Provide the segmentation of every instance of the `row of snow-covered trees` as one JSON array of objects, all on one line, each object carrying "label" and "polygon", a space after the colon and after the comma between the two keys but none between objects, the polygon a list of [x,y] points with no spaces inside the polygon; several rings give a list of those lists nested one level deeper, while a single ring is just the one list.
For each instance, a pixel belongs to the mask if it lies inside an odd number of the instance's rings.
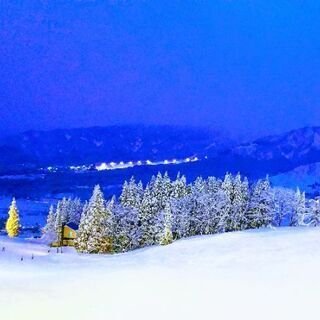
[{"label": "row of snow-covered trees", "polygon": [[185,177],[178,175],[176,179],[172,181],[167,174],[162,175],[158,173],[144,188],[141,182],[136,183],[134,178],[124,183],[122,192],[118,201],[113,197],[110,201],[106,201],[100,187],[96,186],[89,202],[83,205],[79,200],[63,200],[59,202],[56,209],[51,208],[45,231],[55,234],[58,240],[63,225],[71,221],[79,224],[78,235],[75,244],[77,251],[91,253],[122,252],[141,247],[157,244],[168,244],[177,239],[195,235],[211,234],[271,226],[279,226],[286,225],[295,226],[308,224],[315,225],[320,225],[320,205],[318,200],[306,200],[304,193],[280,188],[271,188],[268,178],[257,181],[254,185],[249,185],[248,180],[238,175],[226,174],[223,180],[212,177],[205,179],[199,177],[192,183],[188,185]]}]

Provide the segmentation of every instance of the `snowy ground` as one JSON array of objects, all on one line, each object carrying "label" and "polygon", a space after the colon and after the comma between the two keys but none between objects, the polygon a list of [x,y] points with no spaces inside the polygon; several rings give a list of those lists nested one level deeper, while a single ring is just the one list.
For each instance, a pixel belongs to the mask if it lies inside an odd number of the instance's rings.
[{"label": "snowy ground", "polygon": [[[166,247],[154,247],[114,256],[100,256],[78,255],[71,248],[62,254],[57,254],[54,249],[50,254],[46,246],[22,239],[12,241],[4,237],[0,238],[0,309],[1,319],[102,319],[120,320],[133,319],[307,319],[319,319],[320,276],[320,228],[283,228],[275,230],[265,230],[241,232],[194,238],[180,241]],[[2,246],[6,246],[6,252],[1,252]],[[31,259],[33,253],[35,258]]]}]

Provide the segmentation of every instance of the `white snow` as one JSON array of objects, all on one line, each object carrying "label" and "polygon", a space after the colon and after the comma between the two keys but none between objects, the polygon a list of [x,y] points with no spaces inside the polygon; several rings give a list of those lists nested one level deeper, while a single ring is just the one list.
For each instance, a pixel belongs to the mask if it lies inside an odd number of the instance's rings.
[{"label": "white snow", "polygon": [[288,188],[295,189],[298,187],[303,190],[311,194],[318,190],[314,187],[320,183],[320,162],[310,164],[301,166],[300,166],[291,171],[276,175],[270,177],[272,184],[276,186],[280,186]]},{"label": "white snow", "polygon": [[[77,255],[72,248],[66,249],[64,254],[57,254],[54,249],[48,254],[46,245],[22,239],[10,240],[4,237],[0,238],[0,305],[1,319],[108,319],[115,320],[138,319],[260,319],[319,319],[319,309],[318,304],[320,289],[320,228],[280,228],[230,233],[186,239],[165,247],[152,247],[118,255]],[[6,252],[1,252],[2,246],[6,246]],[[31,259],[33,253],[35,258]],[[22,255],[24,260],[20,261]]]}]

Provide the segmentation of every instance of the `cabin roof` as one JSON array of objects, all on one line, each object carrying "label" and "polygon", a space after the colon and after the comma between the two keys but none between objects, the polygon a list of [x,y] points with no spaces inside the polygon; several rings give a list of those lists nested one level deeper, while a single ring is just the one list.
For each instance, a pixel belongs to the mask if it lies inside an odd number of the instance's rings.
[{"label": "cabin roof", "polygon": [[71,222],[67,224],[66,225],[66,226],[74,230],[78,230],[79,226],[75,223]]}]

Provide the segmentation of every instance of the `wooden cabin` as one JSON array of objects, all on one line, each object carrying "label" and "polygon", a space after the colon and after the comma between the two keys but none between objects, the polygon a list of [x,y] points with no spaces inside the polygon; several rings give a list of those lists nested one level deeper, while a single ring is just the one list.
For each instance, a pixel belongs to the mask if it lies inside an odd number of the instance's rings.
[{"label": "wooden cabin", "polygon": [[54,247],[67,246],[74,246],[74,241],[76,238],[78,229],[78,225],[74,223],[69,223],[65,225],[64,224],[62,231],[62,238],[61,242],[54,242],[50,245]]}]

